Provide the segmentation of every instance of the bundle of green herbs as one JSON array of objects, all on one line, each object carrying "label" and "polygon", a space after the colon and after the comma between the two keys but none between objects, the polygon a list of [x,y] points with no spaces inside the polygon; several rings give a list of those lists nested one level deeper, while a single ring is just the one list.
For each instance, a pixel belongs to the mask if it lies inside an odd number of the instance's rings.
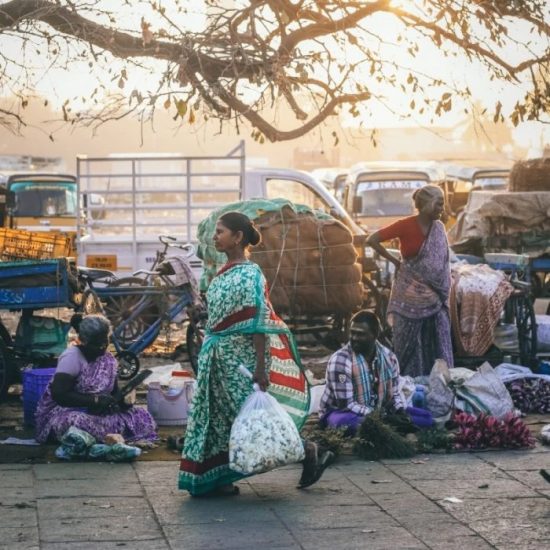
[{"label": "bundle of green herbs", "polygon": [[400,435],[391,427],[385,424],[381,419],[378,413],[374,413],[367,416],[359,428],[353,449],[357,455],[366,460],[374,460],[398,458],[408,458],[416,455],[416,448],[414,444]]}]

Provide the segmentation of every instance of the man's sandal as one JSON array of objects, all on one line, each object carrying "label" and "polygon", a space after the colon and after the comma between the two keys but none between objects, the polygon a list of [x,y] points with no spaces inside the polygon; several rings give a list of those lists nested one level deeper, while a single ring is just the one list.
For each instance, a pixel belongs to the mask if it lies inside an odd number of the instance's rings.
[{"label": "man's sandal", "polygon": [[325,451],[316,459],[314,466],[308,467],[306,463],[297,488],[302,489],[310,486],[317,482],[322,476],[326,468],[334,461],[335,455],[332,451]]}]

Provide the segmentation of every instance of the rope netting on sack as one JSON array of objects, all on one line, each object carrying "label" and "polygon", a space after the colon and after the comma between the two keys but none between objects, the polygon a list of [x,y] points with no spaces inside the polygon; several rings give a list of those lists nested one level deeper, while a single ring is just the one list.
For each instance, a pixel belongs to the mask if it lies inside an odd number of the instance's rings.
[{"label": "rope netting on sack", "polygon": [[267,200],[255,200],[235,202],[213,212],[199,225],[198,236],[200,242],[198,255],[204,262],[204,271],[201,281],[201,290],[205,290],[218,269],[226,262],[225,256],[216,251],[212,240],[217,219],[225,212],[238,211],[253,219],[262,236],[262,243],[252,249],[250,259],[260,266],[269,284],[271,300],[277,312],[292,315],[349,313],[359,308],[363,300],[362,272],[353,243],[352,234],[343,224],[327,214],[283,199]]},{"label": "rope netting on sack", "polygon": [[515,163],[510,173],[509,180],[509,190],[513,192],[530,191],[550,191],[550,158],[540,158],[524,161],[519,161]]}]

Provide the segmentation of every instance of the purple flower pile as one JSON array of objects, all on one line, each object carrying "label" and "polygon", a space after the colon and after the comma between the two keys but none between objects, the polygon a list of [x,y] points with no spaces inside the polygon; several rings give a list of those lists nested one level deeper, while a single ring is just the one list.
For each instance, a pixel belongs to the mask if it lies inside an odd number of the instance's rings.
[{"label": "purple flower pile", "polygon": [[535,446],[535,440],[526,424],[512,413],[507,414],[500,420],[494,417],[482,414],[477,417],[466,413],[455,414],[454,421],[459,426],[454,441],[454,449],[474,449],[493,448],[508,449],[529,448]]}]

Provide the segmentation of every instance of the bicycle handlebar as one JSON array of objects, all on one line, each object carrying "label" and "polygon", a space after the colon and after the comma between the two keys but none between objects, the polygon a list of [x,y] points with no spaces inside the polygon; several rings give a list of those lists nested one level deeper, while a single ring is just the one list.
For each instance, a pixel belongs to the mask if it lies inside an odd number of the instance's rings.
[{"label": "bicycle handlebar", "polygon": [[161,235],[159,236],[159,240],[162,244],[169,245],[171,244],[168,242],[166,242],[166,240],[173,241],[177,241],[177,238],[169,235]]},{"label": "bicycle handlebar", "polygon": [[[195,252],[195,246],[191,243],[187,242],[187,243],[178,242],[176,237],[168,235],[159,235],[159,241],[167,247],[179,248],[179,249],[188,251],[187,257],[191,255]],[[168,242],[168,240],[172,242]]]}]

